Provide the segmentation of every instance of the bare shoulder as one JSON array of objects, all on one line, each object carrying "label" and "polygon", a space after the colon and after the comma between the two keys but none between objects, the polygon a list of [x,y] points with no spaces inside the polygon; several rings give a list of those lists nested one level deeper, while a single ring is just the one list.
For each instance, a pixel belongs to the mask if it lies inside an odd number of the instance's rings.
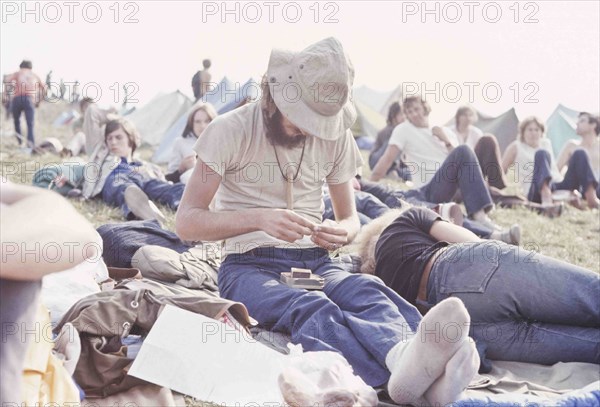
[{"label": "bare shoulder", "polygon": [[513,153],[516,152],[518,144],[518,141],[515,140],[508,145],[505,151],[505,155],[509,153]]}]

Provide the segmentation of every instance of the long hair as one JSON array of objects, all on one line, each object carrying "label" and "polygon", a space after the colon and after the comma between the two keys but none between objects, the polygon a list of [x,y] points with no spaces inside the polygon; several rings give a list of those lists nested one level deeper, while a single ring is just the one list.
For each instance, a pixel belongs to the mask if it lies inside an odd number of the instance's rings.
[{"label": "long hair", "polygon": [[367,274],[375,274],[375,268],[376,264],[375,257],[375,248],[378,240],[384,229],[388,226],[406,210],[412,206],[406,202],[402,202],[402,208],[392,209],[381,216],[375,219],[363,227],[356,238],[358,253],[362,261],[360,272]]},{"label": "long hair", "polygon": [[595,126],[595,132],[597,136],[600,135],[600,120],[598,116],[587,112],[581,112],[578,117],[580,117],[579,118],[583,116],[587,117],[588,123],[596,125]]},{"label": "long hair", "polygon": [[279,111],[275,103],[271,94],[268,82],[267,74],[262,76],[261,85],[261,95],[260,99],[261,107],[263,114],[263,119],[265,119],[265,127],[269,121],[270,122],[274,115]]},{"label": "long hair", "polygon": [[519,125],[519,131],[518,140],[522,142],[524,142],[524,134],[525,130],[530,124],[534,123],[540,128],[542,133],[542,137],[544,137],[545,127],[543,123],[541,120],[534,116],[530,116],[521,121]]},{"label": "long hair", "polygon": [[387,123],[389,126],[393,125],[395,119],[398,114],[402,112],[401,107],[399,102],[395,101],[389,106],[387,118]]},{"label": "long hair", "polygon": [[264,127],[266,137],[272,145],[279,145],[288,148],[294,148],[306,141],[306,136],[300,134],[293,137],[289,137],[284,135],[285,132],[283,124],[283,115],[277,107],[271,94],[266,73],[261,80],[261,96],[260,100]]},{"label": "long hair", "polygon": [[425,115],[429,115],[431,111],[431,108],[428,102],[420,95],[413,95],[406,97],[403,101],[403,108],[405,112],[409,106],[415,103],[419,103],[422,104],[425,114]]},{"label": "long hair", "polygon": [[107,122],[105,130],[105,143],[108,135],[114,131],[122,128],[125,133],[128,137],[129,145],[132,149],[132,155],[140,143],[141,140],[138,132],[134,125],[129,121],[123,118],[117,118]]},{"label": "long hair", "polygon": [[469,106],[461,106],[463,107],[459,107],[455,115],[455,121],[456,127],[458,130],[459,124],[459,117],[465,115],[469,112],[472,112],[477,120],[478,115],[475,109]]},{"label": "long hair", "polygon": [[[193,130],[193,123],[194,117],[197,112],[201,110],[205,112],[208,116],[211,122],[218,114],[212,105],[213,104],[200,102],[192,111],[188,116],[185,127],[182,134],[183,138],[189,137]],[[197,138],[201,135],[196,135]]]}]

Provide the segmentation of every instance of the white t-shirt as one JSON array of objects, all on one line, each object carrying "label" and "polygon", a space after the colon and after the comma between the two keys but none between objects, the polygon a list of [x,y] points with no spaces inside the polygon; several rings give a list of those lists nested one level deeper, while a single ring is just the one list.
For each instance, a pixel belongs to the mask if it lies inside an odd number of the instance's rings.
[{"label": "white t-shirt", "polygon": [[478,128],[472,125],[469,125],[468,130],[468,134],[466,140],[462,143],[462,135],[458,131],[454,123],[449,129],[454,132],[457,137],[459,144],[465,144],[474,149],[477,143],[481,138],[483,136],[483,132]]},{"label": "white t-shirt", "polygon": [[550,140],[546,138],[542,138],[540,141],[540,147],[536,148],[532,147],[525,143],[517,140],[517,152],[514,165],[515,165],[515,182],[520,185],[523,192],[526,197],[529,192],[532,181],[534,170],[535,154],[539,149],[543,149],[549,152],[551,159],[551,171],[552,181],[557,182],[562,181],[563,177],[558,170],[557,164],[553,152],[552,146]]},{"label": "white t-shirt", "polygon": [[[396,145],[402,152],[404,156],[403,161],[410,169],[415,187],[419,187],[428,183],[433,177],[447,157],[449,153],[447,148],[441,140],[432,134],[431,128],[418,128],[408,121],[406,121],[396,126],[393,131],[389,143],[391,145]],[[457,146],[458,142],[456,135],[449,128],[443,127],[451,143]]]},{"label": "white t-shirt", "polygon": [[194,150],[194,146],[197,141],[197,138],[192,136],[190,137],[186,137],[178,136],[174,143],[167,169],[168,174],[175,172],[184,158],[197,154]]},{"label": "white t-shirt", "polygon": [[[300,171],[293,185],[294,211],[312,222],[321,223],[323,210],[322,188],[325,182],[329,184],[341,184],[353,178],[363,163],[361,155],[350,130],[338,140],[327,141],[311,136],[307,137],[303,159],[301,161],[302,145],[289,150],[280,146],[274,147],[266,137],[260,103],[251,103],[215,118],[203,132],[194,148],[201,160],[223,177],[215,197],[215,211],[230,211],[254,208],[286,208],[286,183],[280,170],[285,174],[290,166],[295,172],[300,162]],[[262,231],[257,231],[225,239],[223,255],[241,253],[263,246],[298,248],[315,247],[309,237],[290,243],[277,239]],[[277,162],[275,147],[281,165]]]}]

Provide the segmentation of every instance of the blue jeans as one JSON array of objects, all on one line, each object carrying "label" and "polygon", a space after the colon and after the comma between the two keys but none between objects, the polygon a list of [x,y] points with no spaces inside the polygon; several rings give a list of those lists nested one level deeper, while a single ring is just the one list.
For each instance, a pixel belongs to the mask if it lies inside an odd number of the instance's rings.
[{"label": "blue jeans", "polygon": [[171,249],[179,253],[187,251],[190,247],[181,241],[176,234],[161,227],[157,220],[147,220],[143,221],[131,221],[119,223],[110,223],[99,226],[97,230],[101,237],[103,242],[103,249],[102,256],[107,266],[112,267],[122,267],[127,268],[132,267],[131,261],[135,253],[142,247],[148,245],[155,245]]},{"label": "blue jeans", "polygon": [[[397,343],[413,335],[422,317],[417,310],[385,285],[379,278],[371,275],[350,273],[345,268],[345,264],[330,258],[327,251],[319,248],[295,249],[269,248],[264,247],[241,254],[230,254],[221,265],[218,277],[218,286],[222,297],[245,304],[251,316],[267,329],[289,333],[294,343],[300,343],[305,351],[332,351],[341,353],[348,361],[356,373],[370,386],[378,386],[386,383],[390,376],[385,364],[385,358],[389,350]],[[307,268],[325,279],[324,291],[310,291],[288,287],[280,282],[280,273],[289,272],[291,267]]]},{"label": "blue jeans", "polygon": [[[423,200],[422,194],[416,190],[410,190],[406,191],[396,190],[386,185],[371,182],[360,179],[359,181],[362,191],[373,195],[381,201],[391,208],[397,208],[401,207],[401,200],[404,200],[415,206],[424,206],[431,209],[439,204]],[[478,236],[484,238],[488,238],[493,231],[478,222],[465,218],[463,221],[463,226]]]},{"label": "blue jeans", "polygon": [[432,306],[452,295],[463,301],[471,317],[470,335],[486,349],[486,355],[491,359],[517,361],[550,365],[560,362],[591,362],[600,364],[600,276],[590,271],[565,262],[496,241],[473,243],[453,244],[440,256],[432,267],[427,286],[427,305]]},{"label": "blue jeans", "polygon": [[[25,95],[13,97],[11,103],[11,107],[13,116],[15,132],[22,136],[20,119],[21,117],[21,113],[24,112],[27,126],[27,139],[30,147],[35,147],[34,134],[34,116],[35,112],[32,100],[29,96]],[[20,146],[23,140],[19,137],[19,144]]]},{"label": "blue jeans", "polygon": [[[400,160],[396,160],[387,172],[388,175],[391,171],[395,171],[402,180],[407,181],[412,180],[412,176],[410,168],[406,164]],[[370,153],[368,160],[371,171],[376,165],[385,152],[388,144],[387,143],[381,147],[377,150]]]},{"label": "blue jeans", "polygon": [[493,202],[484,179],[477,157],[471,148],[466,145],[461,145],[453,150],[448,156],[430,182],[418,189],[407,191],[406,197],[426,202],[437,203],[451,202],[456,192],[460,189],[468,215],[472,215],[481,210],[489,211],[493,206]]},{"label": "blue jeans", "polygon": [[178,208],[185,186],[183,183],[172,184],[156,179],[149,179],[134,171],[118,171],[114,170],[108,177],[102,190],[102,200],[109,205],[114,206],[121,207],[124,215],[127,219],[131,218],[131,212],[125,203],[124,194],[126,188],[132,185],[136,185],[146,193],[150,200],[167,206],[174,210]]},{"label": "blue jeans", "polygon": [[598,184],[590,164],[588,155],[584,150],[578,149],[574,151],[569,161],[567,171],[562,182],[552,182],[551,167],[551,159],[550,154],[545,150],[541,149],[535,152],[534,167],[532,181],[528,195],[529,201],[541,203],[541,198],[540,191],[545,182],[549,182],[549,186],[552,191],[557,190],[577,190],[583,194],[590,185],[598,189]]},{"label": "blue jeans", "polygon": [[[382,215],[390,209],[390,208],[373,195],[362,191],[354,191],[354,195],[357,212],[361,225],[368,224],[372,220]],[[323,214],[323,219],[335,220],[335,217],[329,193],[323,196],[325,208]]]}]

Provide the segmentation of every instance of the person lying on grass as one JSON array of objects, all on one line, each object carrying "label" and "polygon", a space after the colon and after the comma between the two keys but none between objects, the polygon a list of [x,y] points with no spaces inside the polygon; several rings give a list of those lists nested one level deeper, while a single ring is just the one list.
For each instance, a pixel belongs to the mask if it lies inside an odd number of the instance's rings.
[{"label": "person lying on grass", "polygon": [[391,288],[412,304],[417,306],[424,312],[449,297],[458,298],[464,303],[471,317],[471,326],[465,327],[489,359],[517,361],[550,365],[560,362],[584,362],[600,364],[600,275],[589,270],[533,252],[498,241],[482,240],[466,229],[445,221],[431,210],[406,204],[402,209],[389,212],[365,226],[358,237],[361,256],[363,260],[361,272],[378,276]]},{"label": "person lying on grass", "polygon": [[100,196],[107,205],[121,207],[125,219],[156,219],[162,222],[166,218],[152,201],[166,205],[175,210],[178,206],[184,189],[184,184],[172,184],[166,180],[160,168],[147,162],[133,159],[133,154],[140,142],[140,137],[133,124],[125,119],[112,115],[110,110],[103,110],[88,101],[84,116],[84,131],[86,139],[86,148],[90,161],[86,166],[85,176],[83,181],[82,194],[85,199]]}]

